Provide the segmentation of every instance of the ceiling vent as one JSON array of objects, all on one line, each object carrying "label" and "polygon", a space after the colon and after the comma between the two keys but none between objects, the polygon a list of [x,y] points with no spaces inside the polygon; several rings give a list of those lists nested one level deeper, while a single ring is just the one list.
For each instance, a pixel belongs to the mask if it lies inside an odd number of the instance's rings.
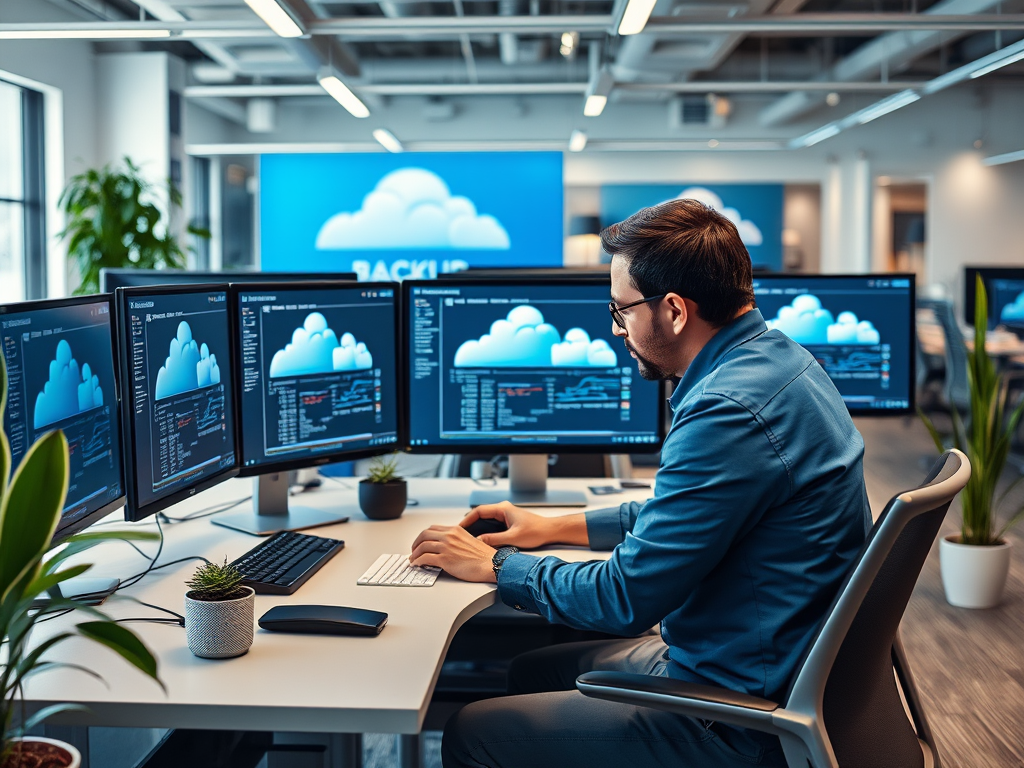
[{"label": "ceiling vent", "polygon": [[669,120],[671,128],[699,127],[720,128],[725,125],[731,110],[731,105],[728,99],[712,94],[704,95],[688,95],[678,96],[670,100],[669,107]]}]

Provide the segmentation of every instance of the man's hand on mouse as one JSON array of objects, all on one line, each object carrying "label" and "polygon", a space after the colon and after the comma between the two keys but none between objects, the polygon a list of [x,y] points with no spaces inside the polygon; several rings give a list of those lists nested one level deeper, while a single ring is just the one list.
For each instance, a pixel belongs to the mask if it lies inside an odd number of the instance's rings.
[{"label": "man's hand on mouse", "polygon": [[466,528],[481,519],[487,519],[499,521],[507,527],[505,531],[481,534],[477,539],[495,548],[512,544],[522,549],[536,548],[555,541],[551,519],[530,512],[506,501],[495,504],[483,505],[474,508],[460,523],[461,527]]},{"label": "man's hand on mouse", "polygon": [[414,542],[410,559],[411,565],[422,566],[438,566],[451,575],[462,580],[473,582],[496,583],[492,560],[497,550],[474,537],[461,526],[446,526],[434,525],[420,533]]}]

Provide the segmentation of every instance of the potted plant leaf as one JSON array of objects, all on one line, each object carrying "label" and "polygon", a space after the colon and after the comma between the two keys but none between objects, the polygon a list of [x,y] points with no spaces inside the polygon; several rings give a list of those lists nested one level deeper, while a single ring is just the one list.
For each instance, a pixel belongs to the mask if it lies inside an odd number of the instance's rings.
[{"label": "potted plant leaf", "polygon": [[[45,598],[53,587],[90,570],[91,564],[67,564],[68,559],[102,542],[116,539],[155,540],[157,535],[147,532],[84,532],[64,539],[62,547],[51,552],[52,537],[62,514],[69,482],[69,448],[63,432],[54,430],[41,437],[30,447],[12,476],[9,440],[2,429],[2,416],[7,404],[7,377],[4,357],[0,355],[0,533],[0,639],[4,645],[0,670],[0,768],[79,766],[81,758],[73,747],[51,739],[24,736],[25,732],[56,713],[82,707],[71,703],[49,706],[24,719],[20,700],[25,685],[34,675],[50,670],[69,667],[99,677],[82,665],[51,660],[49,653],[67,638],[81,636],[111,649],[160,684],[155,657],[135,634],[97,610],[69,598],[51,598],[42,610],[36,602]],[[76,610],[91,618],[55,632],[34,631],[39,623],[52,617],[54,612]]]},{"label": "potted plant leaf", "polygon": [[192,653],[200,658],[219,659],[236,657],[247,653],[253,642],[255,593],[251,587],[242,585],[243,575],[225,559],[224,564],[209,563],[199,566],[187,584],[185,621],[188,645]]},{"label": "potted plant leaf", "polygon": [[[168,231],[156,202],[154,187],[140,175],[139,169],[125,156],[123,169],[108,165],[99,170],[91,169],[72,178],[62,193],[59,203],[66,216],[66,226],[59,236],[66,239],[69,257],[75,266],[81,282],[73,293],[77,295],[99,292],[100,268],[138,268],[142,269],[181,268],[186,267],[186,255],[175,236]],[[173,184],[168,184],[167,196],[170,207],[181,208],[182,195]],[[211,234],[206,230],[189,224],[188,233],[208,239]]]},{"label": "potted plant leaf", "polygon": [[[962,515],[960,533],[944,537],[940,542],[940,568],[947,601],[956,607],[987,608],[998,605],[1009,571],[1011,542],[1003,537],[1007,530],[1024,518],[1024,508],[1017,509],[1001,527],[997,520],[997,510],[1017,484],[1013,483],[997,497],[997,488],[1009,454],[1012,437],[1024,412],[1024,400],[1008,413],[1006,409],[1008,391],[1004,374],[999,373],[985,346],[988,315],[986,290],[979,276],[976,283],[975,334],[973,349],[967,350],[970,412],[966,421],[952,406],[953,445],[968,455],[972,466],[971,477],[961,495]],[[945,442],[931,420],[918,410],[939,451],[945,450]]]},{"label": "potted plant leaf", "polygon": [[368,471],[368,476],[359,482],[359,504],[366,517],[372,520],[387,520],[399,518],[407,505],[407,482],[396,473],[400,454],[395,453],[388,456],[374,457]]}]

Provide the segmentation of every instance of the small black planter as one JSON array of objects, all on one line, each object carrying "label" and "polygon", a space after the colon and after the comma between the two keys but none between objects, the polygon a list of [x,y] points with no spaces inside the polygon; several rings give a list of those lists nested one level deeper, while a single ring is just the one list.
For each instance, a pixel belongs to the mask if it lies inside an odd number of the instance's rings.
[{"label": "small black planter", "polygon": [[368,518],[374,520],[386,520],[395,519],[401,516],[407,504],[407,482],[403,480],[394,480],[384,483],[374,483],[365,479],[359,482],[359,506]]}]

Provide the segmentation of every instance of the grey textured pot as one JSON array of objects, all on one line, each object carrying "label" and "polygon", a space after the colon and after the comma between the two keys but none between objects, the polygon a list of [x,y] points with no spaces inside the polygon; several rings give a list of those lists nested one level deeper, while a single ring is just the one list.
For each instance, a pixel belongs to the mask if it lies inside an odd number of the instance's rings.
[{"label": "grey textured pot", "polygon": [[375,483],[363,479],[359,484],[359,504],[366,517],[373,520],[386,520],[395,519],[401,516],[407,504],[407,484],[405,480],[395,480],[385,483]]},{"label": "grey textured pot", "polygon": [[185,617],[188,647],[194,655],[202,658],[219,659],[236,657],[245,654],[252,645],[254,634],[254,614],[255,592],[251,587],[242,587],[247,594],[236,599],[219,601],[208,601],[192,599],[190,591],[185,597],[186,608]]}]

